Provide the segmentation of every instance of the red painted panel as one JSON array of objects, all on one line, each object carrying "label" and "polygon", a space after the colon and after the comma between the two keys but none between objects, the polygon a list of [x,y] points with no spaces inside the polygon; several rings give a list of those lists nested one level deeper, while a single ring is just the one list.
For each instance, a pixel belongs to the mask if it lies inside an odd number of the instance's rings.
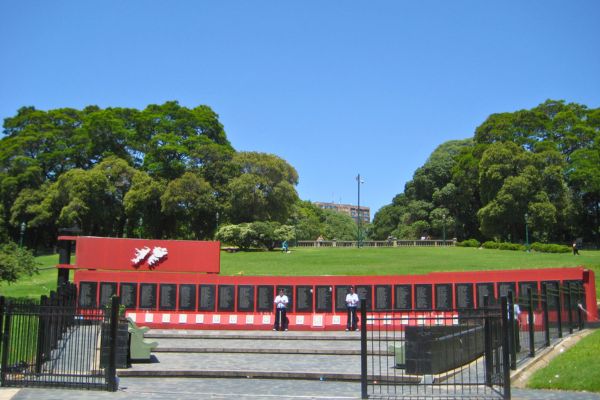
[{"label": "red painted panel", "polygon": [[[124,271],[183,272],[206,273],[220,273],[220,243],[213,241],[150,240],[144,239],[131,239],[88,237],[76,237],[76,269],[85,269]],[[147,254],[136,263],[132,260],[136,257],[136,250],[147,249]],[[158,256],[158,260],[153,264],[152,254]],[[165,249],[167,254],[161,253],[154,249]],[[59,240],[68,238],[59,236]]]}]

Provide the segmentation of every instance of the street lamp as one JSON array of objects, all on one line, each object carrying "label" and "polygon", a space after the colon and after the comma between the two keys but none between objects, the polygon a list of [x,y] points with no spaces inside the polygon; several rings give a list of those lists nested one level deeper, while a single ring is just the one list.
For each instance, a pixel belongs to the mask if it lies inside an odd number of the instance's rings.
[{"label": "street lamp", "polygon": [[529,243],[528,224],[528,213],[525,213],[524,218],[525,216],[525,229],[526,239],[525,243],[526,251],[529,252]]},{"label": "street lamp", "polygon": [[446,214],[445,211],[442,215],[443,223],[443,246],[445,246],[446,242]]},{"label": "street lamp", "polygon": [[24,222],[22,222],[20,226],[20,247],[23,247],[23,242],[24,236],[26,229],[26,223]]},{"label": "street lamp", "polygon": [[357,245],[359,249],[362,245],[361,229],[362,219],[360,205],[360,185],[364,183],[364,182],[361,178],[359,173],[356,178],[357,182],[358,194],[358,230]]}]

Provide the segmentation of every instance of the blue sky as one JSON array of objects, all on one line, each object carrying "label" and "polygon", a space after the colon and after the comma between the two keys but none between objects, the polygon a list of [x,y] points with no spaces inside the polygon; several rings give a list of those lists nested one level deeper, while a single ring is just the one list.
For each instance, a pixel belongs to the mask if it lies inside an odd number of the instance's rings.
[{"label": "blue sky", "polygon": [[273,153],[285,159],[298,170],[300,181],[297,189],[302,200],[357,203],[356,175],[360,173],[365,182],[361,188],[361,204],[371,207],[372,215],[396,195],[437,146],[445,141],[472,137],[475,128],[491,113],[530,108],[550,98],[585,104],[592,108],[600,107],[600,1],[594,1],[296,1],[119,1],[1,0],[0,5],[0,120],[14,115],[19,107],[31,105],[44,110],[63,107],[81,108],[90,105],[139,108],[175,99],[188,108],[205,103],[217,112],[235,150]]}]

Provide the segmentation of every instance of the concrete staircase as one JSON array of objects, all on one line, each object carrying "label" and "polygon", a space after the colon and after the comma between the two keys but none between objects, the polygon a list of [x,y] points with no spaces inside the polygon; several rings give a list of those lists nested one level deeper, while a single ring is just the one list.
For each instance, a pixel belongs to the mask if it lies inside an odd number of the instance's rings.
[{"label": "concrete staircase", "polygon": [[239,331],[156,330],[151,330],[144,336],[160,343],[153,353],[153,362],[133,364],[132,368],[118,370],[119,377],[211,377],[318,380],[360,381],[360,332],[309,332]]}]

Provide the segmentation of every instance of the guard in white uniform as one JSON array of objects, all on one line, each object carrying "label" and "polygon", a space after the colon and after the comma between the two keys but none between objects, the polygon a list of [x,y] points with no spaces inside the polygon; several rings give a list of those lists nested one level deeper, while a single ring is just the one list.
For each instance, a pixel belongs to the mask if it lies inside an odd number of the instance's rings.
[{"label": "guard in white uniform", "polygon": [[274,302],[276,308],[275,311],[275,322],[273,330],[279,330],[288,331],[288,322],[286,314],[287,306],[288,302],[289,302],[288,298],[284,293],[284,289],[280,289],[279,294],[275,299]]},{"label": "guard in white uniform", "polygon": [[351,331],[358,330],[357,321],[357,310],[359,302],[359,297],[352,285],[350,288],[350,293],[348,293],[346,297],[347,313],[347,324],[346,331],[353,330]]}]

